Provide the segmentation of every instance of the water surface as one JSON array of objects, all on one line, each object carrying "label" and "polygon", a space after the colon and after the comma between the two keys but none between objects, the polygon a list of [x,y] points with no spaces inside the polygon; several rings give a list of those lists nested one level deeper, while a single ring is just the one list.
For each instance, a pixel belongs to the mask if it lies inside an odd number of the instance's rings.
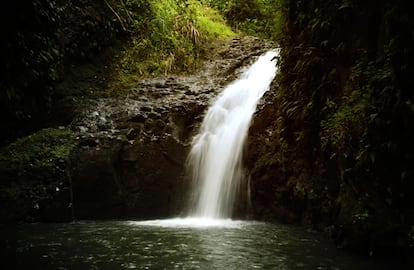
[{"label": "water surface", "polygon": [[135,221],[81,222],[58,224],[32,224],[18,225],[16,233],[16,264],[19,269],[218,269],[330,269],[335,270],[390,269],[386,265],[364,258],[353,256],[335,248],[330,242],[316,233],[293,227],[266,223],[223,220],[171,219],[139,222]]}]

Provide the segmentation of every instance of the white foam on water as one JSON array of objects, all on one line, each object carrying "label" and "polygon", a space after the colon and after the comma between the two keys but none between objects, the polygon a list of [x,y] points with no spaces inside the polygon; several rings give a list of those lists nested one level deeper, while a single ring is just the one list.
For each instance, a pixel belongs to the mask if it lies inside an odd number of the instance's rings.
[{"label": "white foam on water", "polygon": [[160,219],[156,220],[136,221],[128,221],[128,225],[143,226],[163,227],[170,228],[205,228],[209,227],[232,228],[240,228],[251,223],[244,221],[240,221],[228,219],[199,218],[173,218],[171,219]]}]

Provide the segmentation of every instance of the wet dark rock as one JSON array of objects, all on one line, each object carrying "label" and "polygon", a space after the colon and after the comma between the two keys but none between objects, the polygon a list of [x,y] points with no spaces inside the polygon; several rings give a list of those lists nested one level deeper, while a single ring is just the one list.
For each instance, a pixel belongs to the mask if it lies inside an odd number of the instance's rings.
[{"label": "wet dark rock", "polygon": [[145,106],[140,109],[144,112],[148,112],[152,111],[152,108],[148,106]]},{"label": "wet dark rock", "polygon": [[163,83],[155,83],[155,85],[153,85],[157,88],[166,88],[169,86],[167,84]]},{"label": "wet dark rock", "polygon": [[145,123],[145,121],[146,121],[148,117],[147,116],[142,114],[137,114],[139,115],[136,115],[130,118],[129,121],[137,123]]},{"label": "wet dark rock", "polygon": [[126,136],[129,140],[131,140],[137,137],[138,133],[136,129],[132,128],[131,128],[127,131]]},{"label": "wet dark rock", "polygon": [[99,140],[95,138],[91,137],[87,137],[82,140],[81,141],[79,145],[82,146],[92,147],[96,147],[99,143]]},{"label": "wet dark rock", "polygon": [[[248,37],[226,41],[219,45],[212,44],[211,52],[203,67],[195,74],[184,76],[171,75],[167,78],[147,78],[131,89],[118,89],[116,96],[93,97],[84,104],[73,110],[74,116],[68,128],[76,133],[76,146],[71,155],[70,161],[60,168],[65,176],[70,175],[71,189],[64,180],[64,187],[72,191],[73,197],[71,203],[75,219],[149,218],[178,215],[185,207],[189,193],[190,180],[185,169],[185,164],[192,137],[196,134],[205,111],[223,87],[241,73],[244,66],[251,63],[254,57],[269,48],[271,44]],[[61,197],[55,196],[58,205],[67,205],[68,193]],[[54,220],[54,213],[45,211],[41,213],[45,219]],[[16,193],[23,194],[23,190],[17,189]],[[39,207],[45,209],[43,202]]]},{"label": "wet dark rock", "polygon": [[[186,76],[171,76],[167,78],[152,78],[143,80],[139,87],[126,91],[129,95],[126,99],[108,100],[99,100],[100,115],[110,120],[113,125],[110,130],[121,130],[119,136],[126,138],[118,143],[105,138],[97,147],[79,150],[75,163],[80,165],[73,177],[75,200],[78,204],[76,215],[80,218],[112,218],[122,216],[142,218],[147,217],[177,215],[184,206],[188,194],[189,180],[186,176],[185,163],[192,136],[196,133],[204,112],[221,89],[239,74],[245,65],[251,64],[255,57],[268,49],[272,45],[249,37],[233,39],[224,45],[222,49],[216,51],[197,74]],[[128,116],[123,118],[114,113],[122,111]],[[93,134],[98,137],[103,133],[99,130]],[[94,190],[94,186],[99,186],[99,192]],[[83,126],[94,126],[84,122]],[[136,124],[143,125],[140,129]],[[88,196],[91,192],[96,195]],[[95,213],[93,217],[88,213]],[[147,98],[142,99],[136,96]]]},{"label": "wet dark rock", "polygon": [[156,112],[150,112],[148,116],[149,118],[154,119],[159,119],[161,118],[161,114],[160,114]]}]

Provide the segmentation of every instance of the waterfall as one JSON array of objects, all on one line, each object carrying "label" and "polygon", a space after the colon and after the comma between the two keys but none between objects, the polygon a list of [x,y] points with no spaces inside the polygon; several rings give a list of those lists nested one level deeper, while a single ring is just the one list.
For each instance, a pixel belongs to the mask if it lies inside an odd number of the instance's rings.
[{"label": "waterfall", "polygon": [[194,137],[188,159],[189,166],[192,171],[192,176],[195,183],[195,200],[192,204],[192,216],[200,218],[227,218],[231,216],[235,196],[239,190],[241,182],[244,176],[242,164],[242,157],[243,147],[248,131],[251,119],[256,109],[257,104],[264,93],[268,90],[276,72],[276,65],[275,61],[278,51],[269,51],[260,57],[236,80],[225,88],[214,103],[208,110],[203,120],[199,134]]}]

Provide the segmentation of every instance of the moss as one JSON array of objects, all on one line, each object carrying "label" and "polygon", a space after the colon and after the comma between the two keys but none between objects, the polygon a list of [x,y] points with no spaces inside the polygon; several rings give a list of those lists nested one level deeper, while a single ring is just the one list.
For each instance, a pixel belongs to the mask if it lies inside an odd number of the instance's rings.
[{"label": "moss", "polygon": [[19,139],[0,150],[0,174],[1,178],[0,187],[0,197],[1,205],[0,210],[2,222],[9,222],[22,220],[27,221],[46,220],[66,220],[70,218],[70,210],[71,202],[70,189],[69,162],[72,151],[76,145],[76,136],[72,131],[61,129],[43,129],[31,135]]},{"label": "moss", "polygon": [[54,163],[65,161],[68,157],[75,144],[75,139],[76,135],[71,131],[62,129],[43,129],[43,130],[23,138],[21,138],[0,150],[0,162],[5,162],[15,164],[30,163],[32,167],[42,167],[49,166]]}]

